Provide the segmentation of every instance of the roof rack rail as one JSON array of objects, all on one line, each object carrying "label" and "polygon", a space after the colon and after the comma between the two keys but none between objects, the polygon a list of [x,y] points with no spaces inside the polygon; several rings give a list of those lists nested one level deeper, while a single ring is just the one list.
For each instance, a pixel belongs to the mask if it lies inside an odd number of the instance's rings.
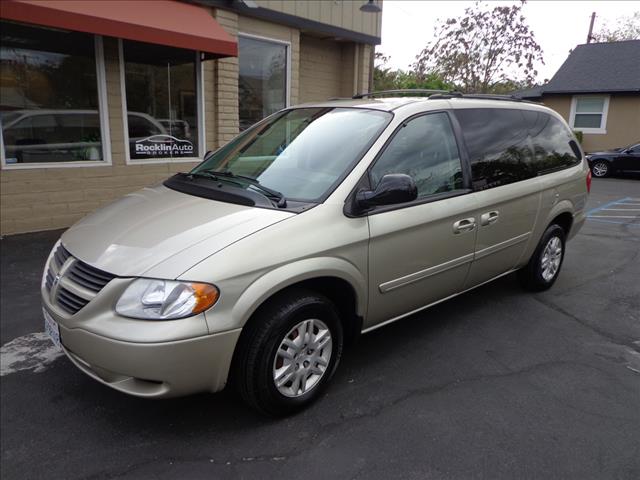
[{"label": "roof rack rail", "polygon": [[352,99],[374,98],[378,96],[395,95],[407,95],[424,96],[428,96],[436,94],[446,94],[450,92],[446,90],[424,89],[394,89],[390,90],[377,91],[366,93],[357,94],[352,97]]},{"label": "roof rack rail", "polygon": [[526,103],[538,103],[536,102],[530,101],[511,95],[487,94],[466,94],[461,92],[455,91],[450,91],[450,92],[439,94],[430,95],[429,99],[448,99],[455,98],[478,99],[505,101],[519,102]]}]

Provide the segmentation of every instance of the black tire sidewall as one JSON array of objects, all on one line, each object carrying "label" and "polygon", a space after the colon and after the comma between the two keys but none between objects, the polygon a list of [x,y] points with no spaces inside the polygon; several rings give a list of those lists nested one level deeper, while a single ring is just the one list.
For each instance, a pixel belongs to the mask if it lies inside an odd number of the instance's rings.
[{"label": "black tire sidewall", "polygon": [[[306,296],[297,300],[294,306],[285,310],[281,310],[281,315],[274,319],[271,329],[264,342],[258,357],[258,366],[257,379],[259,383],[259,390],[262,401],[269,405],[268,412],[276,415],[293,412],[302,408],[312,402],[320,395],[331,379],[338,365],[342,353],[343,341],[343,332],[337,311],[331,302],[321,297],[311,296]],[[330,330],[332,338],[332,354],[327,370],[318,383],[312,389],[301,396],[293,398],[284,396],[278,391],[273,378],[273,363],[278,349],[285,336],[296,324],[308,319],[317,319],[323,321]]]}]

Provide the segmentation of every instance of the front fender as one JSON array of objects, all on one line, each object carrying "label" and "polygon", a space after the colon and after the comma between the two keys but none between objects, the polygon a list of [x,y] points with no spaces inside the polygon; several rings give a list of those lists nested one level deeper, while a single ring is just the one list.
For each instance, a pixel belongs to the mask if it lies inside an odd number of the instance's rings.
[{"label": "front fender", "polygon": [[233,323],[242,327],[261,304],[276,293],[290,286],[303,281],[321,277],[335,277],[346,281],[353,287],[356,297],[356,311],[358,315],[364,317],[366,312],[366,280],[362,273],[351,263],[343,259],[332,257],[315,257],[301,260],[284,265],[268,272],[253,282],[241,295],[233,307],[232,312]]}]

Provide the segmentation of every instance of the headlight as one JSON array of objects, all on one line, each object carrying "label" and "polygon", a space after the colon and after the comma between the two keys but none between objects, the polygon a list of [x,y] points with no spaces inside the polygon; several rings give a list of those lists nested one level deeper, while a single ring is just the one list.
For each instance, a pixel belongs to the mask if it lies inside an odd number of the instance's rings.
[{"label": "headlight", "polygon": [[116,305],[116,312],[123,316],[144,319],[166,320],[182,318],[198,314],[206,310],[215,304],[219,297],[219,290],[213,285],[202,283],[140,278],[132,282],[121,296]]}]

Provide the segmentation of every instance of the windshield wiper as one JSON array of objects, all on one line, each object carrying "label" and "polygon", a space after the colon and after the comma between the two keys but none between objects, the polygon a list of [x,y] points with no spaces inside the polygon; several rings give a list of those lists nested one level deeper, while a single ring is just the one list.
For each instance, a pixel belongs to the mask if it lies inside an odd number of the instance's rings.
[{"label": "windshield wiper", "polygon": [[194,174],[214,179],[219,176],[220,176],[232,179],[239,178],[245,181],[269,198],[274,199],[278,208],[285,208],[287,205],[286,198],[282,193],[264,186],[255,178],[243,175],[237,174],[227,170],[226,171],[203,170]]},{"label": "windshield wiper", "polygon": [[[211,179],[217,181],[221,179],[218,177],[228,177],[224,175],[217,175],[211,172],[205,171],[201,171],[199,172],[193,172],[186,174],[187,177],[192,178],[197,177],[202,178],[206,178]],[[239,182],[231,180],[228,178],[224,178],[225,181],[228,181],[236,185],[243,187],[244,185]]]}]

